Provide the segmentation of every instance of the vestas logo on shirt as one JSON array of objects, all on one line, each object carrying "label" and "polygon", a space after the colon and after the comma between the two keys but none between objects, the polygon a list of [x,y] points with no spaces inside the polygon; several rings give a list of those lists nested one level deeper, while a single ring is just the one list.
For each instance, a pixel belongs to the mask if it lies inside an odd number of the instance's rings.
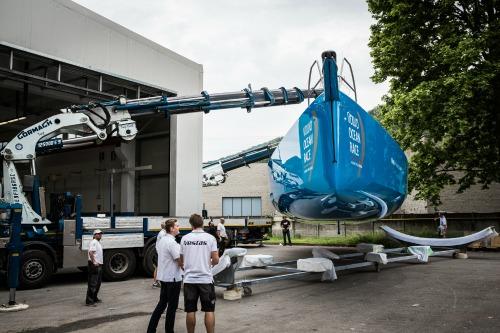
[{"label": "vestas logo on shirt", "polygon": [[183,244],[186,245],[208,245],[207,242],[208,241],[184,241]]},{"label": "vestas logo on shirt", "polygon": [[18,139],[21,139],[25,137],[29,136],[34,133],[42,130],[46,128],[51,125],[52,125],[52,122],[49,118],[39,125],[37,125],[25,131],[24,130],[20,132],[17,136]]}]

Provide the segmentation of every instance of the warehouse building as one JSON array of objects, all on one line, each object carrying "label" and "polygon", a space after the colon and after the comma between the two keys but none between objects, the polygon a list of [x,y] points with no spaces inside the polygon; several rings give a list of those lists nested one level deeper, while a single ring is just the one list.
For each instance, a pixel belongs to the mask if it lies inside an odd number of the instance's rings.
[{"label": "warehouse building", "polygon": [[[168,96],[199,94],[203,89],[203,70],[202,66],[135,33],[69,0],[6,0],[0,2],[0,124],[0,142],[6,142],[24,128],[58,112],[60,108],[75,104],[114,99],[121,95],[131,98],[163,95]],[[168,117],[158,115],[136,118],[139,135],[134,142],[127,144],[104,143],[100,146],[42,156],[37,159],[37,169],[46,193],[71,192],[83,194],[83,212],[108,212],[112,209],[119,213],[155,214],[186,216],[201,209],[202,113]],[[129,169],[140,166],[150,166],[151,170],[133,171]]]}]

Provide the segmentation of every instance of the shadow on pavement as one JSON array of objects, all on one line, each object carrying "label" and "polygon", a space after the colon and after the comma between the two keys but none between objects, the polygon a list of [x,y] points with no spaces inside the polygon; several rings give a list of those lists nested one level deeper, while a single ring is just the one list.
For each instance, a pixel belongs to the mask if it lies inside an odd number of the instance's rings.
[{"label": "shadow on pavement", "polygon": [[22,333],[63,333],[72,332],[76,330],[86,329],[94,327],[104,323],[110,322],[123,319],[127,319],[132,317],[149,316],[152,314],[149,312],[134,312],[122,314],[112,315],[104,317],[94,318],[85,319],[65,324],[55,327],[45,327],[33,329],[23,330]]}]

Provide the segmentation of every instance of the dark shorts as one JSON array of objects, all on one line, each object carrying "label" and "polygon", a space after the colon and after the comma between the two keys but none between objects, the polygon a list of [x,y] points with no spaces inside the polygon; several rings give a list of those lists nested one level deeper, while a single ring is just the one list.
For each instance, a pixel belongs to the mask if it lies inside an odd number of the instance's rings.
[{"label": "dark shorts", "polygon": [[184,283],[184,308],[185,312],[197,312],[197,307],[198,299],[200,300],[201,306],[201,311],[206,312],[214,312],[216,299],[214,284],[198,284]]}]

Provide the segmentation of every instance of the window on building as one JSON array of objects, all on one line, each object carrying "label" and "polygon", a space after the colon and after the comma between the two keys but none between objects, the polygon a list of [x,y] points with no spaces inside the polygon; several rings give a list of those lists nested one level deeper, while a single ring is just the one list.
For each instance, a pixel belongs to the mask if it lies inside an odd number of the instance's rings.
[{"label": "window on building", "polygon": [[261,197],[223,197],[222,200],[223,216],[262,216],[262,206]]}]

